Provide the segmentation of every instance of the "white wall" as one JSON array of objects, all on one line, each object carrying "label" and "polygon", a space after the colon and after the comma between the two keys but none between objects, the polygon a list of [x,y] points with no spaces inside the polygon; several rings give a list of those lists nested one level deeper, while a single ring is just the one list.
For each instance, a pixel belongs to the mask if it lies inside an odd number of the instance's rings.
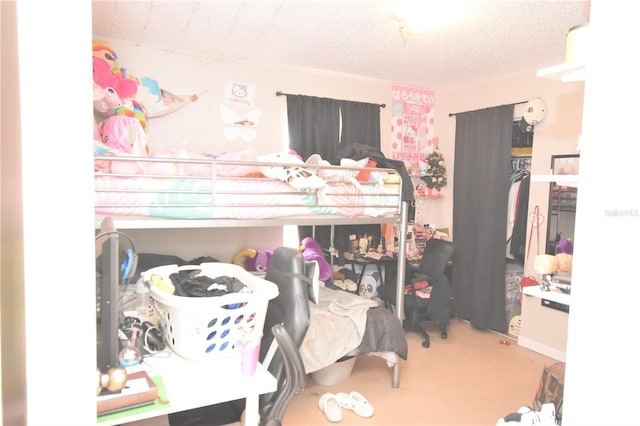
[{"label": "white wall", "polygon": [[[95,344],[95,279],[92,181],[91,110],[77,107],[91,102],[91,60],[83,60],[82,52],[88,52],[91,29],[90,2],[78,2],[73,5],[73,25],[68,25],[70,10],[59,2],[41,2],[17,1],[17,18],[11,14],[5,20],[5,5],[3,1],[3,84],[5,76],[5,59],[12,60],[10,86],[2,87],[3,118],[10,117],[8,122],[3,121],[2,161],[12,165],[2,169],[3,200],[2,233],[2,325],[22,334],[23,341],[5,342],[3,332],[3,425],[87,425],[95,422],[96,357]],[[21,195],[7,197],[4,188],[8,183]],[[7,21],[16,31],[6,40],[4,31]],[[10,362],[16,356],[23,356],[24,364]],[[13,108],[12,114],[4,114],[4,107]],[[17,205],[5,204],[6,199],[17,201]],[[13,75],[16,57],[18,61],[17,75]]]},{"label": "white wall", "polygon": [[564,425],[630,425],[639,423],[636,415],[637,393],[628,391],[640,378],[640,350],[635,338],[640,288],[637,277],[638,254],[637,243],[640,239],[640,199],[637,195],[638,171],[637,159],[640,152],[640,139],[632,128],[637,119],[637,100],[640,95],[640,81],[634,52],[638,42],[628,35],[636,28],[640,5],[636,2],[614,2],[594,1],[591,7],[591,39],[585,89],[585,103],[581,147],[579,197],[576,221],[576,244],[574,258],[572,299],[568,333]]},{"label": "white wall", "polygon": [[[171,115],[150,120],[149,142],[154,149],[163,146],[178,146],[180,141],[186,141],[190,150],[218,153],[252,147],[260,154],[281,151],[285,145],[287,132],[286,109],[286,97],[275,95],[275,91],[365,102],[391,104],[391,83],[362,77],[328,73],[321,73],[300,69],[270,67],[261,65],[232,62],[217,63],[188,55],[167,52],[151,48],[134,46],[125,42],[110,40],[96,34],[95,39],[106,40],[117,53],[120,65],[129,69],[132,74],[156,79],[162,87],[176,94],[204,93],[198,101]],[[219,106],[224,101],[223,92],[225,80],[256,84],[255,108],[263,110],[255,141],[250,142],[226,140],[223,136],[223,127],[220,119]],[[382,145],[385,149],[389,143],[390,106],[381,110]],[[249,108],[230,106],[238,113],[247,112]]]}]

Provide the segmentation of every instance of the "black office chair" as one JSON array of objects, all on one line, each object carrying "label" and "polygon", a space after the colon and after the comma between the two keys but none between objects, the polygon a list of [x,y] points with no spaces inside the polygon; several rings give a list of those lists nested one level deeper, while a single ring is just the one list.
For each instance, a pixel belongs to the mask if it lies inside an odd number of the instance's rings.
[{"label": "black office chair", "polygon": [[285,411],[288,404],[293,397],[299,395],[303,392],[305,381],[305,371],[303,361],[299,351],[299,347],[294,342],[287,332],[283,324],[275,324],[271,329],[273,335],[278,347],[279,352],[282,356],[284,371],[284,380],[278,380],[278,392],[269,405],[261,406],[261,411],[260,426],[281,426]]},{"label": "black office chair", "polygon": [[[278,286],[279,290],[278,296],[269,302],[264,325],[265,334],[262,339],[260,359],[264,362],[272,341],[274,337],[278,343],[280,350],[275,353],[267,368],[278,379],[278,388],[275,393],[261,395],[260,400],[261,421],[267,419],[272,426],[282,421],[282,416],[287,403],[296,393],[300,393],[304,384],[304,367],[298,351],[306,334],[310,321],[308,290],[311,280],[307,277],[304,259],[298,250],[292,248],[278,247],[273,254],[265,278]],[[280,324],[291,340],[291,345],[285,342],[285,346],[280,346],[279,335],[272,331]],[[301,369],[302,378],[298,377]]]},{"label": "black office chair", "polygon": [[[310,322],[310,315],[307,289],[311,281],[306,275],[305,263],[301,253],[297,249],[280,247],[274,250],[265,278],[278,286],[279,292],[277,297],[269,301],[263,331],[260,350],[260,360],[277,380],[277,390],[260,396],[260,425],[279,426],[288,403],[294,396],[301,393],[305,382],[304,366],[299,351]],[[223,425],[240,421],[245,405],[244,399],[171,414],[169,414],[169,426],[212,426]],[[274,338],[277,343],[277,351],[270,351]]]},{"label": "black office chair", "polygon": [[[452,309],[452,294],[450,280],[448,276],[454,253],[454,244],[450,241],[432,238],[428,240],[417,268],[407,267],[407,277],[405,282],[404,301],[405,318],[404,323],[405,330],[419,332],[425,339],[421,345],[427,349],[430,345],[430,337],[421,321],[430,320],[435,320],[439,323],[442,339],[448,338],[447,329]],[[378,290],[383,301],[395,307],[396,303],[396,283],[389,279],[390,282],[385,282]],[[430,295],[426,299],[427,289],[416,288],[416,284],[426,280],[431,288]]]}]

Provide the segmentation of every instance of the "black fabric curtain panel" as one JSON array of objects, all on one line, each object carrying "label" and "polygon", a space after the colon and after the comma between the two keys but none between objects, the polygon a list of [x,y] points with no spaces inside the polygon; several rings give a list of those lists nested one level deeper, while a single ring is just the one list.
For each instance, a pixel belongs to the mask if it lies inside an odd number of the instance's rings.
[{"label": "black fabric curtain panel", "polygon": [[[290,149],[294,150],[306,160],[313,154],[318,154],[324,159],[333,164],[339,164],[339,155],[347,146],[366,145],[376,149],[380,149],[380,105],[350,101],[299,95],[286,94]],[[315,239],[324,247],[333,247],[330,237],[330,226],[315,226]],[[313,236],[313,226],[298,226],[300,240],[307,236]],[[336,227],[336,239],[341,241],[345,232],[344,227]]]},{"label": "black fabric curtain panel", "polygon": [[360,144],[380,149],[380,105],[367,103],[301,95],[286,95],[290,148],[299,153],[305,160],[313,154],[319,154],[324,159],[335,164],[339,152],[349,145]]},{"label": "black fabric curtain panel", "polygon": [[380,105],[349,101],[340,101],[340,107],[342,120],[342,124],[340,140],[341,147],[357,144],[361,144],[380,149]]},{"label": "black fabric curtain panel", "polygon": [[508,205],[508,194],[510,182],[513,105],[505,105],[496,107],[456,114],[456,136],[455,141],[453,234],[456,250],[453,271],[454,316],[470,321],[473,326],[480,329],[490,329],[502,332],[507,332],[505,308],[505,252]]},{"label": "black fabric curtain panel", "polygon": [[306,160],[313,154],[318,154],[324,159],[332,161],[338,152],[340,139],[340,110],[339,101],[331,99],[299,95],[287,95],[287,106],[289,141],[289,146]]}]

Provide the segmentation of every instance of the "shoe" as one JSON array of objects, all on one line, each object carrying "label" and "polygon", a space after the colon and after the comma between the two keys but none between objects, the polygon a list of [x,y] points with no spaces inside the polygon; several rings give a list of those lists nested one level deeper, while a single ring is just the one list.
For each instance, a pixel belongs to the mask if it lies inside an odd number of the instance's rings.
[{"label": "shoe", "polygon": [[542,405],[539,411],[535,411],[530,407],[524,406],[519,409],[516,413],[512,413],[498,420],[496,426],[518,425],[521,426],[557,426],[555,410],[555,404],[551,402]]},{"label": "shoe", "polygon": [[346,393],[337,393],[336,396],[339,403],[340,407],[348,409],[354,411],[358,415],[362,417],[371,417],[374,413],[374,409],[364,396],[357,392],[354,391],[348,394]]},{"label": "shoe", "polygon": [[336,395],[331,393],[325,393],[319,398],[318,403],[320,409],[325,415],[330,422],[340,422],[342,419],[342,410],[339,402]]}]

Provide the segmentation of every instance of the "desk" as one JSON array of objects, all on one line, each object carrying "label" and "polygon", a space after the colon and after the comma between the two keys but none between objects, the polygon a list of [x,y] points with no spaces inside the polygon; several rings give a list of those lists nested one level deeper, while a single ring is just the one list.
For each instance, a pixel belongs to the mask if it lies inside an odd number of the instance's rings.
[{"label": "desk", "polygon": [[539,286],[530,286],[523,289],[521,317],[522,322],[518,339],[518,344],[560,361],[565,362],[570,299],[570,295],[555,289],[548,291],[542,291]]},{"label": "desk", "polygon": [[98,418],[98,425],[112,426],[130,422],[238,399],[246,398],[246,406],[245,425],[257,425],[259,421],[259,395],[272,392],[277,389],[277,381],[263,365],[259,364],[254,376],[247,377],[242,375],[239,362],[239,357],[231,357],[217,360],[199,361],[187,360],[169,350],[168,353],[145,358],[143,366],[150,376],[161,376],[165,386],[169,402],[166,406],[153,410],[129,416],[115,418],[108,421],[102,421]]}]

